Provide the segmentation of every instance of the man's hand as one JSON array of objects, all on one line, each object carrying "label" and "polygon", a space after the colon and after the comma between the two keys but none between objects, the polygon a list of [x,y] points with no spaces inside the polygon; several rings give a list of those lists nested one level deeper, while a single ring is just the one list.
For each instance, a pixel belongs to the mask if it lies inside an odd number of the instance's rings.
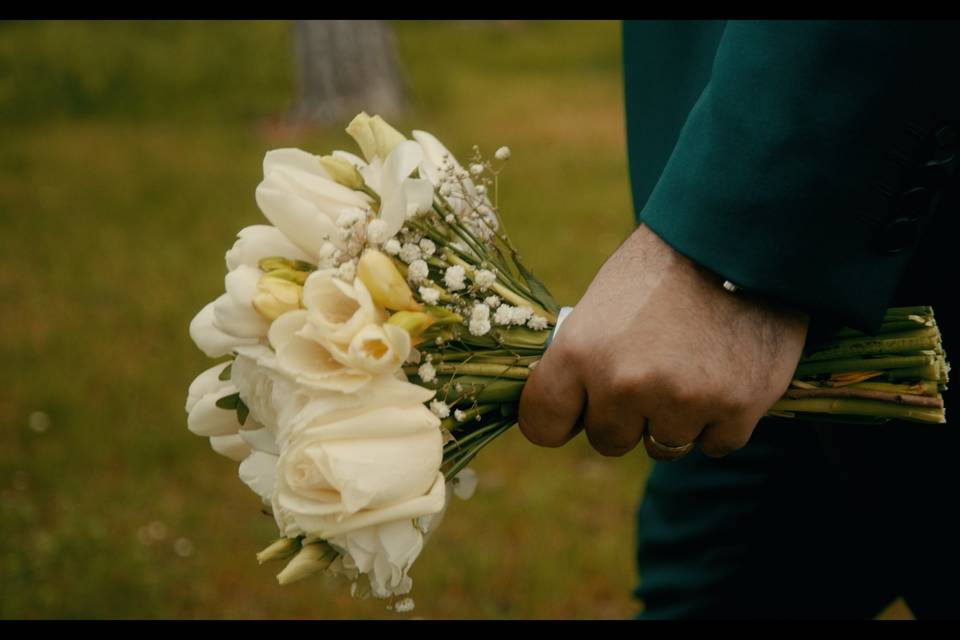
[{"label": "man's hand", "polygon": [[676,447],[697,440],[703,453],[719,458],[746,445],[759,419],[787,389],[802,352],[808,324],[807,315],[780,309],[745,295],[725,292],[719,279],[679,254],[643,225],[606,262],[531,375],[520,399],[519,428],[535,444],[560,447],[584,427],[591,445],[603,455],[621,456],[639,444],[646,425],[656,442]]}]

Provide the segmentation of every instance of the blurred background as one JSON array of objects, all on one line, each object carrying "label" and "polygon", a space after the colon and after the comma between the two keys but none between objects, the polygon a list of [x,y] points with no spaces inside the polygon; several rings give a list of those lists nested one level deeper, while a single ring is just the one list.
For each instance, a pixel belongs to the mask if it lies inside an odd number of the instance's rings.
[{"label": "blurred background", "polygon": [[620,26],[614,22],[455,21],[309,25],[284,22],[84,22],[0,23],[0,594],[0,618],[505,618],[620,618],[634,615],[633,515],[648,467],[643,453],[612,460],[595,455],[581,436],[564,449],[534,448],[515,431],[485,450],[474,465],[481,481],[471,501],[456,501],[412,570],[416,610],[402,616],[385,611],[383,602],[352,600],[344,584],[320,577],[281,588],[273,577],[281,565],[259,567],[253,555],[275,538],[274,520],[260,514],[259,500],[237,477],[236,464],[211,452],[207,440],[188,433],[183,405],[189,382],[210,364],[188,338],[188,321],[223,289],[224,255],[240,227],[263,222],[253,197],[267,149],[294,146],[320,153],[353,146],[343,129],[357,110],[381,111],[401,130],[429,129],[463,159],[477,143],[487,155],[503,144],[514,151],[500,188],[501,211],[526,261],[564,304],[575,304],[601,262],[633,228],[626,164],[620,64]]}]

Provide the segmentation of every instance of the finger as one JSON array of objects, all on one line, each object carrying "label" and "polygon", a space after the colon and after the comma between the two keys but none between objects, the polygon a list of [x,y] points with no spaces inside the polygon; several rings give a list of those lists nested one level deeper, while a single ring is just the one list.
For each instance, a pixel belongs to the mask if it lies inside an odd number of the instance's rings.
[{"label": "finger", "polygon": [[576,365],[556,341],[546,352],[532,372],[523,389],[520,401],[518,420],[521,431],[533,443],[541,446],[556,447],[563,445],[578,432],[577,424],[582,413],[586,393],[576,374]]},{"label": "finger", "polygon": [[699,440],[699,448],[705,455],[716,458],[723,457],[743,448],[749,441],[760,417],[739,415],[728,417],[710,424],[703,430]]},{"label": "finger", "polygon": [[657,408],[646,411],[649,418],[647,429],[657,442],[668,447],[680,447],[698,439],[707,424],[707,417],[681,407],[668,409],[662,405],[658,405]]},{"label": "finger", "polygon": [[588,440],[593,448],[603,456],[618,457],[627,453],[637,446],[643,436],[645,420],[642,416],[630,411],[624,411],[614,403],[600,400],[594,401],[588,395],[583,422]]}]

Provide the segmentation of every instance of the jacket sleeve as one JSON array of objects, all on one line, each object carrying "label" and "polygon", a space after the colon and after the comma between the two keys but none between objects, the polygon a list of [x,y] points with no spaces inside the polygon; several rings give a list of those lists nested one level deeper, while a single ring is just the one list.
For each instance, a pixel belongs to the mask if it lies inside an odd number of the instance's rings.
[{"label": "jacket sleeve", "polygon": [[930,216],[956,169],[956,128],[952,123],[960,119],[960,85],[954,72],[960,59],[960,24],[951,22],[788,22],[728,22],[721,37],[709,81],[686,120],[670,159],[640,214],[641,220],[680,253],[740,286],[826,318],[870,331],[877,327]]}]

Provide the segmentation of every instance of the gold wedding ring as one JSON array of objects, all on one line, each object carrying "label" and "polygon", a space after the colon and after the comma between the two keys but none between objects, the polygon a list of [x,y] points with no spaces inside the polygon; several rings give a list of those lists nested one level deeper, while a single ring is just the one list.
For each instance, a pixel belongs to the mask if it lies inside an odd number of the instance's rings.
[{"label": "gold wedding ring", "polygon": [[676,446],[667,445],[659,442],[655,439],[647,428],[644,433],[643,440],[646,451],[651,458],[662,461],[669,461],[677,459],[689,453],[695,447],[696,441]]}]

